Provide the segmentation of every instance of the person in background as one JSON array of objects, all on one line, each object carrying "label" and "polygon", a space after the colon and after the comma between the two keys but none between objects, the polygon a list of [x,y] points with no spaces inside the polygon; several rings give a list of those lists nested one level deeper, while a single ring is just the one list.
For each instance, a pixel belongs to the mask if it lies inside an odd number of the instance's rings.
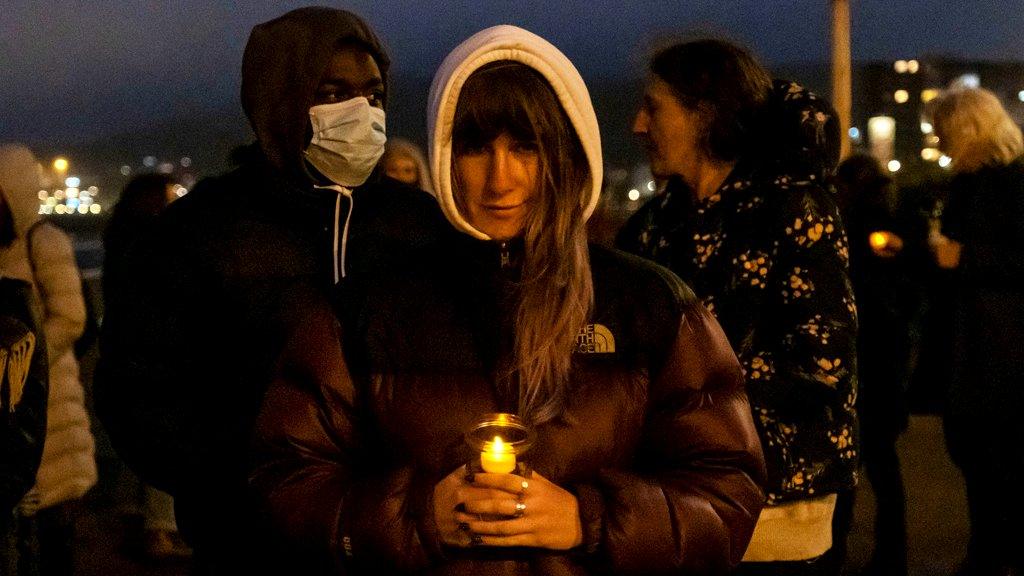
[{"label": "person in background", "polygon": [[0,274],[32,283],[35,312],[40,320],[46,346],[49,381],[46,436],[42,459],[33,489],[21,504],[23,509],[36,507],[40,558],[40,573],[46,575],[68,575],[74,571],[73,543],[76,537],[76,525],[80,510],[80,498],[98,481],[93,438],[73,346],[83,331],[86,313],[81,291],[81,283],[70,238],[57,227],[40,219],[38,193],[41,187],[41,167],[27,147],[15,144],[0,145],[0,186],[13,220],[15,238],[7,247],[0,249]]},{"label": "person in background", "polygon": [[408,140],[397,138],[390,138],[385,146],[385,151],[381,161],[384,174],[391,178],[433,194],[433,188],[427,163],[419,146]]},{"label": "person in background", "polygon": [[173,495],[178,529],[193,549],[193,567],[198,574],[306,574],[305,557],[286,551],[252,506],[247,484],[251,430],[285,337],[307,303],[319,297],[341,302],[345,280],[387,263],[361,248],[381,237],[399,247],[418,242],[419,233],[428,234],[421,208],[441,222],[430,196],[373,173],[384,148],[388,58],[373,30],[354,13],[326,7],[299,8],[253,28],[242,61],[241,100],[257,142],[235,157],[241,164],[227,174],[203,180],[162,212],[152,230],[131,247],[125,264],[135,288],[107,301],[95,384],[96,408],[118,455],[147,483]]},{"label": "person in background", "polygon": [[848,247],[837,207],[826,180],[838,161],[839,127],[830,105],[794,83],[774,81],[747,51],[720,40],[702,40],[673,45],[655,54],[633,130],[646,148],[653,177],[668,179],[667,188],[633,215],[618,234],[618,247],[667,266],[690,285],[719,322],[741,361],[768,468],[767,501],[738,574],[820,574],[830,570],[825,554],[831,547],[831,523],[837,492],[854,487],[857,467],[856,388],[856,311],[848,271]]},{"label": "person in background", "polygon": [[[429,102],[430,157],[438,200],[451,225],[436,246],[406,254],[401,266],[353,279],[366,297],[336,321],[326,311],[303,318],[279,362],[278,377],[268,392],[257,424],[252,485],[285,533],[342,574],[542,575],[633,574],[725,574],[740,560],[762,502],[763,463],[736,359],[717,323],[686,286],[666,269],[612,250],[587,244],[586,221],[598,202],[603,168],[598,124],[583,79],[562,52],[538,36],[510,25],[483,29],[454,49],[439,68]],[[485,413],[513,412],[536,431],[536,441],[526,456],[533,473],[518,469],[483,471],[466,465],[482,455],[465,443],[463,434]]]},{"label": "person in background", "polygon": [[[858,411],[861,427],[861,458],[875,497],[874,552],[865,573],[897,576],[907,574],[907,550],[904,488],[896,446],[897,440],[908,424],[909,411],[907,397],[911,349],[910,330],[917,293],[910,276],[913,265],[908,259],[904,227],[897,219],[895,196],[891,181],[873,157],[855,154],[838,167],[834,180],[840,212],[847,231],[850,257],[850,274],[858,309],[857,365],[858,369]],[[844,559],[846,538],[852,523],[854,490],[840,492],[835,519],[834,545],[838,563]]]},{"label": "person in background", "polygon": [[[125,292],[135,289],[127,261],[128,255],[134,244],[143,235],[154,228],[158,214],[173,201],[178,199],[178,188],[170,176],[162,174],[145,174],[135,177],[126,185],[121,194],[104,231],[103,295],[112,304],[125,296]],[[174,514],[173,499],[170,495],[145,484],[142,491],[143,533],[142,541],[143,553],[152,560],[187,557],[192,553],[178,532]]]},{"label": "person in background", "polygon": [[944,426],[950,455],[964,473],[972,535],[963,572],[973,576],[1024,573],[1024,558],[1018,548],[1024,537],[1024,505],[1016,495],[1024,480],[1024,439],[1019,422],[1024,406],[1024,347],[1024,223],[1024,146],[1021,131],[994,94],[984,89],[961,89],[944,94],[930,106],[939,147],[951,158],[955,176],[951,183],[949,202],[944,211],[941,230],[932,234],[931,243],[938,266],[956,271],[954,282],[953,376],[945,408]]},{"label": "person in background", "polygon": [[[32,286],[28,282],[9,277],[0,272],[0,574],[12,576],[28,576],[38,573],[38,552],[33,545],[34,520],[31,509],[25,510],[19,504],[35,483],[37,471],[41,460],[45,438],[48,379],[45,341],[36,321],[32,303]],[[17,238],[13,218],[2,191],[0,191],[0,250],[7,249]]]}]

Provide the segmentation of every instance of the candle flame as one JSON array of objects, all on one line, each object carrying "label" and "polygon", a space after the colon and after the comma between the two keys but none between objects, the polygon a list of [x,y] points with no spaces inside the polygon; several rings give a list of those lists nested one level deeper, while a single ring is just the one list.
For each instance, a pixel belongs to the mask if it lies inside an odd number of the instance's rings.
[{"label": "candle flame", "polygon": [[884,232],[872,232],[869,237],[869,242],[871,246],[877,249],[884,248],[888,243],[888,239]]},{"label": "candle flame", "polygon": [[504,453],[508,451],[508,448],[500,436],[495,436],[492,442],[490,447],[490,451],[494,453]]}]

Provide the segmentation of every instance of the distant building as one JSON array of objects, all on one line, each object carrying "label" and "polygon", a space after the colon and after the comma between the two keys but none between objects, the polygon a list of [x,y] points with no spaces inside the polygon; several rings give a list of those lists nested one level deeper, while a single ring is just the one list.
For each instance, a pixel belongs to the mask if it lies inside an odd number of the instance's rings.
[{"label": "distant building", "polygon": [[901,180],[918,181],[937,176],[950,161],[942,156],[927,113],[926,104],[943,90],[959,86],[983,87],[995,93],[1018,124],[1024,123],[1024,62],[965,61],[939,57],[926,58],[869,63],[856,66],[853,90],[853,114],[851,132],[855,146],[872,154],[892,171],[901,173]]}]

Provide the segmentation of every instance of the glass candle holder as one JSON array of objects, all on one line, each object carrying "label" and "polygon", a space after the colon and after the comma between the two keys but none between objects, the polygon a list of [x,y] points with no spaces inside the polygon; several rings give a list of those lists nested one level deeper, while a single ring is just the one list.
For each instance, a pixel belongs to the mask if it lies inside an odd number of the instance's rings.
[{"label": "glass candle holder", "polygon": [[514,414],[502,413],[490,413],[482,416],[465,434],[466,443],[480,456],[471,460],[467,467],[469,472],[512,473],[527,477],[531,474],[528,462],[524,457],[535,441],[535,432],[523,420]]}]

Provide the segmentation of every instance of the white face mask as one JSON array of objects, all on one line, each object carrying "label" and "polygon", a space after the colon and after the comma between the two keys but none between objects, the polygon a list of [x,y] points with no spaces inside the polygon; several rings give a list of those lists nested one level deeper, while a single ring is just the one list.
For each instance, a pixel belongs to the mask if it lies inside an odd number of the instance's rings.
[{"label": "white face mask", "polygon": [[309,111],[313,132],[312,140],[304,152],[307,161],[321,173],[335,183],[350,188],[363,184],[369,176],[383,153],[386,140],[384,110],[371,106],[366,97],[357,97],[342,102],[313,106]]}]

